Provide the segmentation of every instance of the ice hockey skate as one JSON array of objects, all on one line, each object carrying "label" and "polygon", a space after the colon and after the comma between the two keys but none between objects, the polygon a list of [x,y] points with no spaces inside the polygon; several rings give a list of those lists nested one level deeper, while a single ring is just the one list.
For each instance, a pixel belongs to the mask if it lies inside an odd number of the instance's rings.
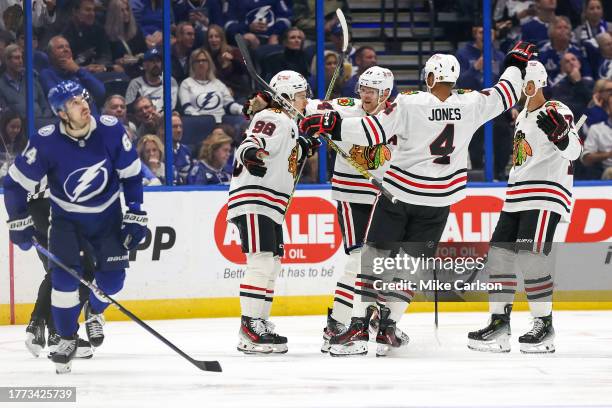
[{"label": "ice hockey skate", "polygon": [[239,333],[239,343],[237,347],[238,350],[246,354],[269,354],[274,352],[274,343],[275,339],[273,335],[269,333],[264,320],[259,318],[253,318],[246,316],[241,316],[241,325]]},{"label": "ice hockey skate", "polygon": [[533,319],[533,326],[531,330],[519,337],[520,351],[527,354],[537,354],[554,353],[555,351],[554,343],[555,333],[552,324],[552,315],[542,317],[537,317]]},{"label": "ice hockey skate", "polygon": [[105,323],[105,319],[103,314],[101,313],[98,314],[93,312],[88,301],[85,305],[85,324],[87,336],[89,341],[93,347],[97,347],[101,346],[104,340],[104,336],[103,327]]},{"label": "ice hockey skate", "polygon": [[32,354],[34,357],[38,357],[40,353],[44,348],[46,343],[45,334],[45,324],[44,320],[38,319],[32,319],[29,323],[26,329],[26,337],[25,344],[27,348]]},{"label": "ice hockey skate", "polygon": [[363,355],[367,354],[368,350],[368,342],[369,338],[368,327],[368,321],[367,317],[362,318],[358,317],[353,317],[349,326],[345,331],[335,336],[330,338],[330,355],[334,357],[340,356]]},{"label": "ice hockey skate", "polygon": [[[94,350],[89,341],[79,337],[77,344],[77,351],[74,358],[84,359],[88,359],[93,358]],[[54,331],[50,331],[48,344],[49,348],[49,353],[47,357],[51,360],[53,355],[56,351],[61,338],[58,333]]]},{"label": "ice hockey skate", "polygon": [[330,339],[346,330],[346,326],[332,317],[332,309],[328,308],[327,320],[327,324],[323,331],[323,343],[321,347],[321,352],[325,353],[329,352],[330,348]]},{"label": "ice hockey skate", "polygon": [[393,353],[399,349],[407,346],[409,342],[409,336],[396,327],[396,322],[390,319],[389,320],[390,309],[386,307],[382,306],[380,310],[380,315],[379,328],[376,337],[377,348],[376,355],[378,357],[383,357]]},{"label": "ice hockey skate", "polygon": [[76,334],[69,338],[61,338],[56,350],[51,357],[51,360],[55,363],[56,369],[56,374],[63,374],[70,373],[71,369],[72,359],[75,357],[77,349],[78,335]]},{"label": "ice hockey skate", "polygon": [[511,335],[510,320],[511,305],[505,305],[505,314],[492,314],[489,324],[484,328],[480,330],[468,333],[468,348],[472,350],[498,353],[509,352],[511,348],[509,340]]}]

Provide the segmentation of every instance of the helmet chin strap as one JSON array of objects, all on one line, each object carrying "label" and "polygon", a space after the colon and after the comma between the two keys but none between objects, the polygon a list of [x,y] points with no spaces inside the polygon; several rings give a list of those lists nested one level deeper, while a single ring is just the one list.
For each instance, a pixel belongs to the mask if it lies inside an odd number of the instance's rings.
[{"label": "helmet chin strap", "polygon": [[532,95],[528,95],[526,91],[527,86],[526,84],[523,88],[523,93],[524,93],[526,97],[525,108],[525,117],[527,117],[529,113],[528,104],[529,106],[530,99],[536,95],[537,93],[538,88],[536,86],[535,91]]}]

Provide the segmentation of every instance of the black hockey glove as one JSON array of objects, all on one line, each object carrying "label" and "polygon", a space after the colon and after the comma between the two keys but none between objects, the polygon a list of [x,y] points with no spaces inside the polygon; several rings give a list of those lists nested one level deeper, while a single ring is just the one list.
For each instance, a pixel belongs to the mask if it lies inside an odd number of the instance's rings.
[{"label": "black hockey glove", "polygon": [[506,54],[504,61],[503,68],[504,70],[510,66],[514,66],[520,69],[524,79],[525,74],[525,70],[528,62],[533,56],[537,56],[537,48],[534,44],[527,42],[519,41],[513,48],[513,49]]},{"label": "black hockey glove", "polygon": [[264,177],[267,171],[267,169],[263,160],[264,157],[269,156],[269,152],[261,148],[257,148],[253,147],[248,149],[243,152],[242,156],[242,160],[249,173],[254,176],[259,177]]},{"label": "black hockey glove", "polygon": [[124,247],[128,250],[132,250],[145,238],[147,229],[148,218],[146,212],[135,208],[131,208],[124,214],[121,232],[121,241]]},{"label": "black hockey glove", "polygon": [[305,117],[300,124],[300,128],[301,132],[312,138],[316,136],[320,133],[326,133],[330,135],[332,140],[341,141],[341,124],[342,120],[339,114],[335,111],[329,111],[323,114],[316,114]]},{"label": "black hockey glove", "polygon": [[308,137],[300,136],[297,140],[298,144],[300,145],[301,153],[300,161],[305,159],[314,155],[318,149],[320,147],[321,143],[319,139],[314,137]]},{"label": "black hockey glove", "polygon": [[569,142],[569,136],[570,128],[564,117],[552,106],[546,108],[546,112],[542,111],[538,114],[536,121],[538,126],[547,136],[549,140],[553,143],[561,150],[565,150]]},{"label": "black hockey glove", "polygon": [[272,101],[272,96],[269,92],[265,91],[259,91],[252,94],[245,103],[242,110],[243,115],[249,120],[258,112],[268,107]]},{"label": "black hockey glove", "polygon": [[32,240],[35,235],[35,230],[32,218],[29,215],[7,221],[9,232],[9,239],[22,250],[26,251],[30,249],[32,245]]}]

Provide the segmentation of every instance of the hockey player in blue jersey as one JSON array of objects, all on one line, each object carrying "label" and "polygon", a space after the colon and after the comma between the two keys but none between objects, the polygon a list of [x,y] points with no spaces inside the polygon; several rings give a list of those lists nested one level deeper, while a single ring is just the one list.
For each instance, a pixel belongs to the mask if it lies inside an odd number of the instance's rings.
[{"label": "hockey player in blue jersey", "polygon": [[[53,111],[60,119],[60,124],[43,127],[30,138],[29,143],[10,168],[4,183],[4,197],[9,219],[8,224],[11,241],[25,251],[31,247],[34,234],[32,219],[27,213],[27,192],[33,190],[38,182],[46,176],[50,190],[51,214],[48,249],[70,267],[82,272],[79,242],[86,241],[91,247],[96,260],[95,284],[108,295],[115,295],[123,286],[128,259],[127,251],[134,248],[145,236],[147,217],[141,206],[143,199],[141,163],[123,127],[114,116],[93,117],[89,108],[87,92],[77,83],[65,80],[50,90],[48,98]],[[56,373],[70,372],[78,341],[78,319],[81,309],[78,290],[79,282],[57,265],[50,264],[52,287],[51,301],[53,318],[61,340],[52,359],[56,365]],[[100,330],[103,322],[101,314],[109,304],[92,292],[85,307],[86,320],[98,321]],[[123,215],[119,195],[122,188],[128,211]]]}]

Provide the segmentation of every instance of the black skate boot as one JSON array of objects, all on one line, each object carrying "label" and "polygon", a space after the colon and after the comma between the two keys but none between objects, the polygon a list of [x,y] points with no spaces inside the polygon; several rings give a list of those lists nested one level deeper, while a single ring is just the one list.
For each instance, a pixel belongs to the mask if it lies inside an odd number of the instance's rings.
[{"label": "black skate boot", "polygon": [[512,309],[512,305],[506,305],[504,309],[505,314],[492,314],[489,325],[480,330],[468,333],[468,348],[477,351],[485,351],[498,353],[509,352],[511,348],[509,340],[511,335],[510,322],[510,314]]},{"label": "black skate boot", "polygon": [[287,353],[288,349],[287,345],[288,341],[286,337],[280,335],[275,332],[275,324],[269,320],[263,319],[267,331],[273,336],[274,340],[272,347],[272,352],[275,353],[282,354]]},{"label": "black skate boot", "polygon": [[346,330],[339,334],[330,338],[330,355],[334,357],[342,356],[361,355],[366,355],[368,351],[369,330],[369,322],[372,311],[369,307],[366,314],[366,317],[353,317],[349,326]]},{"label": "black skate boot", "polygon": [[390,309],[384,306],[381,306],[380,311],[380,318],[379,329],[376,337],[377,347],[376,357],[384,357],[393,349],[398,349],[407,346],[409,341],[409,337],[399,329],[396,326],[396,322],[390,319],[389,320]]},{"label": "black skate boot", "polygon": [[327,324],[323,331],[323,344],[321,347],[321,352],[325,353],[329,352],[330,346],[330,341],[331,337],[335,336],[341,333],[346,330],[346,326],[336,320],[332,316],[332,309],[328,308],[327,320]]},{"label": "black skate boot", "polygon": [[93,347],[100,347],[104,340],[104,336],[103,327],[105,323],[105,319],[103,314],[101,313],[98,314],[93,312],[88,301],[85,304],[85,324],[87,336],[89,341]]},{"label": "black skate boot", "polygon": [[267,329],[265,320],[260,318],[253,318],[245,316],[241,316],[241,325],[239,333],[239,343],[237,347],[238,350],[246,354],[268,354],[274,352],[274,347],[275,337]]},{"label": "black skate boot", "polygon": [[41,319],[32,319],[29,323],[26,329],[26,337],[25,344],[27,348],[32,354],[34,357],[38,357],[40,353],[44,348],[46,343],[45,334],[45,321]]},{"label": "black skate boot", "polygon": [[547,316],[534,318],[533,323],[533,328],[525,334],[519,337],[520,351],[523,353],[555,353],[554,340],[555,334],[552,322],[552,314]]},{"label": "black skate boot", "polygon": [[56,367],[56,374],[65,374],[71,372],[71,368],[72,360],[76,355],[78,340],[78,335],[74,334],[73,336],[69,337],[61,337],[60,341],[55,351],[51,357],[51,360],[55,363]]}]

